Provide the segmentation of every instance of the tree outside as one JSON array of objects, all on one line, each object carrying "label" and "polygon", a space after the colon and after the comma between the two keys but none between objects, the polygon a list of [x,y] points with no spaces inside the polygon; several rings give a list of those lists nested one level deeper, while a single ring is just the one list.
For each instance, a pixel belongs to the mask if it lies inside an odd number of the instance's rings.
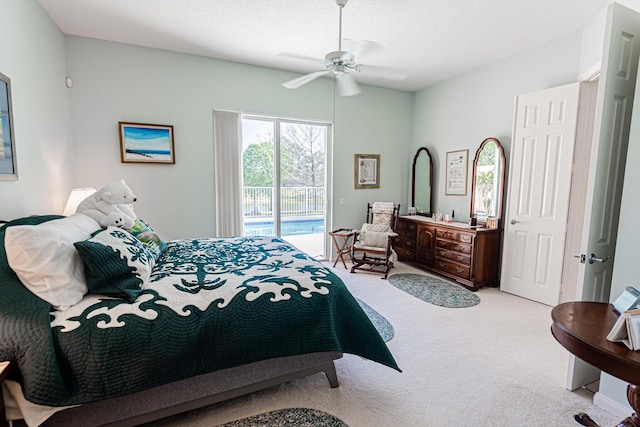
[{"label": "tree outside", "polygon": [[[280,178],[282,211],[295,215],[311,212],[324,212],[324,204],[326,127],[282,122],[280,152]],[[258,135],[258,140],[248,145],[243,154],[243,174],[244,186],[257,188],[274,187],[274,154],[273,135]],[[252,191],[249,196],[245,195],[245,204],[252,206],[246,214],[254,216],[270,214],[272,210],[271,191]]]}]

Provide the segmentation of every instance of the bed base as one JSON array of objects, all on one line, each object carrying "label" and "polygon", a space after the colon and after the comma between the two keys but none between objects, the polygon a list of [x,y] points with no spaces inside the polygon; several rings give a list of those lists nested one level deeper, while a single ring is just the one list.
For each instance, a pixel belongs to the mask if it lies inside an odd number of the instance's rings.
[{"label": "bed base", "polygon": [[95,426],[124,427],[135,426],[220,402],[324,371],[332,389],[339,386],[334,361],[342,357],[341,352],[325,352],[272,359],[238,367],[226,369],[131,394],[72,408],[56,413],[42,425],[48,427],[82,427]]}]

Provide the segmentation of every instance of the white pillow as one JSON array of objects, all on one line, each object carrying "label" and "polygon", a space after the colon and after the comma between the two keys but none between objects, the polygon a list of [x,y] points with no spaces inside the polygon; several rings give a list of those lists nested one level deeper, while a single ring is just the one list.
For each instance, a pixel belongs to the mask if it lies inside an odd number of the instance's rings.
[{"label": "white pillow", "polygon": [[50,303],[55,309],[63,311],[80,301],[87,291],[87,286],[84,276],[83,263],[73,243],[90,238],[91,234],[102,228],[95,220],[84,214],[74,214],[68,217],[50,221],[37,225],[21,225],[7,228],[5,236],[5,249],[9,265],[27,289],[42,299]]},{"label": "white pillow", "polygon": [[372,247],[385,248],[388,242],[388,235],[391,231],[390,227],[385,225],[364,223],[361,229],[360,239],[363,245]]}]

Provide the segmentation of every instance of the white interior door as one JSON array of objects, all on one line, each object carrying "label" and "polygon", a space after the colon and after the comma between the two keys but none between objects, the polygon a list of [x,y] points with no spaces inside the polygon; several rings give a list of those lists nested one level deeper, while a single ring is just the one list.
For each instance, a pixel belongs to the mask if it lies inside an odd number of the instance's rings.
[{"label": "white interior door", "polygon": [[[616,3],[609,6],[600,81],[596,108],[590,166],[588,179],[581,253],[584,261],[579,261],[576,300],[609,302],[611,282],[618,228],[618,223],[629,133],[640,52],[640,14]],[[572,357],[569,363],[567,388],[573,390],[598,378],[598,371],[588,367],[578,359]]]},{"label": "white interior door", "polygon": [[502,268],[501,290],[553,306],[558,302],[561,280],[571,176],[577,121],[580,87],[579,82],[533,93],[517,96],[516,110],[510,160],[509,185]]}]

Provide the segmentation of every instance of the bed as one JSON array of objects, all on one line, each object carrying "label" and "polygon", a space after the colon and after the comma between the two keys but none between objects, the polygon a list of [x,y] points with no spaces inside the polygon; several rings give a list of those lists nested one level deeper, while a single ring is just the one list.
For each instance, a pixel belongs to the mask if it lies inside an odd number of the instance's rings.
[{"label": "bed", "polygon": [[[137,282],[145,256],[135,250],[141,244],[128,233],[112,227],[74,245],[83,262],[87,281],[96,282],[96,275],[103,274],[97,294],[89,284],[89,292],[78,302],[63,310],[52,310],[52,304],[35,295],[16,275],[6,255],[16,252],[14,238],[9,242],[7,231],[47,225],[64,220],[55,216],[37,216],[12,221],[0,228],[0,240],[3,244],[0,253],[0,360],[10,360],[14,366],[10,378],[29,402],[49,408],[72,407],[56,413],[43,425],[134,425],[250,392],[312,373],[325,372],[332,388],[338,385],[333,361],[346,353],[355,354],[398,370],[398,366],[385,343],[342,281],[327,267],[278,238],[264,237],[207,238],[169,241],[148,269],[148,277]],[[124,263],[124,273],[104,269],[113,262]],[[126,246],[118,247],[98,240],[103,235]],[[117,260],[103,247],[116,250]]]}]

